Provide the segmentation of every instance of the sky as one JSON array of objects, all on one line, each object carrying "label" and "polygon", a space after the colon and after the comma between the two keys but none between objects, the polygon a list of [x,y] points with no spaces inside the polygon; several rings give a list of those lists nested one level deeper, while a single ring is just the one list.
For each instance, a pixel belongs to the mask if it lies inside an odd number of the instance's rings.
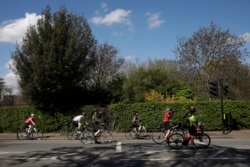
[{"label": "sky", "polygon": [[177,45],[177,39],[183,37],[189,38],[202,27],[209,27],[212,22],[224,29],[229,29],[232,35],[243,36],[246,41],[246,48],[250,51],[250,16],[249,12],[250,4],[250,0],[9,0],[7,1],[0,1],[0,78],[3,78],[7,86],[13,89],[13,94],[18,94],[17,76],[10,70],[11,60],[11,54],[15,49],[16,45],[21,42],[23,38],[28,26],[36,24],[37,19],[41,18],[41,12],[49,5],[51,9],[51,13],[57,12],[63,5],[70,12],[82,15],[88,22],[95,38],[99,44],[107,43],[117,48],[119,52],[117,57],[121,57],[129,61],[135,61],[144,62],[149,59],[153,60],[160,59],[174,60],[175,56],[173,52]]}]

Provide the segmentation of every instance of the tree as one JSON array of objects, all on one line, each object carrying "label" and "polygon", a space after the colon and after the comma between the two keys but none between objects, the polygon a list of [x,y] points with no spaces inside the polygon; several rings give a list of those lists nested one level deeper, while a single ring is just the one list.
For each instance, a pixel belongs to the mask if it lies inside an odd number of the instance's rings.
[{"label": "tree", "polygon": [[95,65],[91,71],[90,73],[89,86],[92,91],[92,95],[91,97],[95,103],[110,103],[111,100],[113,102],[119,100],[121,95],[122,95],[122,89],[123,75],[121,71],[119,71],[124,63],[126,61],[122,58],[117,58],[118,51],[115,47],[110,45],[106,43],[97,46],[97,50],[95,56],[95,61],[96,59]]},{"label": "tree", "polygon": [[68,12],[65,7],[61,7],[60,10],[52,15],[49,6],[44,10],[42,12],[42,18],[39,19],[36,26],[30,26],[28,29],[23,41],[22,45],[18,45],[12,55],[14,62],[14,70],[20,78],[19,85],[21,89],[21,93],[33,103],[37,107],[44,109],[57,110],[55,111],[65,112],[69,110],[76,109],[88,101],[88,83],[91,76],[91,69],[95,68],[96,58],[96,41],[93,36],[87,21],[83,16],[73,14]]},{"label": "tree", "polygon": [[222,79],[226,81],[234,80],[237,73],[238,73],[237,69],[248,55],[247,49],[243,48],[245,42],[243,38],[231,34],[229,30],[230,29],[224,30],[217,25],[212,22],[209,27],[202,27],[189,38],[178,38],[178,45],[175,50],[179,72],[182,76],[182,80],[188,84],[193,85],[195,93],[196,93],[202,97],[209,97],[209,88],[208,81]]},{"label": "tree", "polygon": [[150,96],[156,92],[157,92],[156,99],[161,100],[163,96],[171,99],[173,97],[180,96],[184,96],[184,98],[192,99],[194,94],[188,90],[188,86],[184,85],[178,80],[174,77],[177,77],[173,75],[175,72],[173,64],[173,62],[169,61],[163,61],[157,60],[154,62],[149,59],[148,64],[143,64],[135,68],[135,65],[133,66],[131,71],[127,73],[128,75],[126,80],[123,85],[123,97],[124,101],[128,103],[137,102],[152,101]]},{"label": "tree", "polygon": [[0,79],[0,102],[4,101],[3,100],[4,87],[5,87],[4,83],[5,83],[3,79],[1,77]]}]

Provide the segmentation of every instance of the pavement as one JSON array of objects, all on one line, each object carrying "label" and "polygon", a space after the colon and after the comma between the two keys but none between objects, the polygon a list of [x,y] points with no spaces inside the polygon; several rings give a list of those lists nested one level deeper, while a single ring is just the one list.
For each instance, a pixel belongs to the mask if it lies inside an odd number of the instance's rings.
[{"label": "pavement", "polygon": [[[211,139],[216,138],[225,138],[244,139],[250,139],[250,129],[246,129],[248,130],[235,130],[228,132],[229,131],[224,131],[224,134],[223,131],[206,131],[204,132],[210,135]],[[38,139],[42,139],[47,140],[45,139],[54,140],[68,140],[66,134],[56,133],[43,133],[45,134],[40,134],[38,135]],[[0,133],[0,140],[17,140],[17,137],[15,133]],[[125,134],[126,133],[122,133],[112,132],[113,138],[113,140],[119,141],[117,140],[122,140],[126,139]]]}]

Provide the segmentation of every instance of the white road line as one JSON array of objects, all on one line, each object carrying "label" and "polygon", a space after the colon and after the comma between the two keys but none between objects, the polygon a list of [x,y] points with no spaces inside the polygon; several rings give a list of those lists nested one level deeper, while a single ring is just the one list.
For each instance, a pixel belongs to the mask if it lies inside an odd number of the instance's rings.
[{"label": "white road line", "polygon": [[23,154],[27,152],[0,152],[0,155],[7,154]]}]

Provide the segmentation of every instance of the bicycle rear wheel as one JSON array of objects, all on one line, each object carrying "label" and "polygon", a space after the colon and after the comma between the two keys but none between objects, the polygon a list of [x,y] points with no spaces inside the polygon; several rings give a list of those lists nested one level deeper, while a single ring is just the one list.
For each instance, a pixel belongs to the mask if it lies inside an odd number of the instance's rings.
[{"label": "bicycle rear wheel", "polygon": [[26,140],[28,138],[27,135],[26,130],[25,129],[21,129],[17,131],[17,139],[20,140]]},{"label": "bicycle rear wheel", "polygon": [[138,135],[135,129],[131,127],[132,128],[128,128],[125,133],[126,138],[129,140],[133,139],[137,139],[138,137]]},{"label": "bicycle rear wheel", "polygon": [[195,137],[194,141],[194,145],[199,149],[203,149],[208,148],[211,142],[211,139],[208,134],[204,133],[200,133],[199,135],[198,133]]},{"label": "bicycle rear wheel", "polygon": [[99,137],[100,142],[103,143],[111,143],[112,141],[112,137],[113,139],[111,132],[109,131],[104,131],[100,134],[102,135]]},{"label": "bicycle rear wheel", "polygon": [[166,131],[161,131],[157,132],[153,132],[152,135],[152,139],[154,143],[158,144],[162,144],[164,142],[165,132]]},{"label": "bicycle rear wheel", "polygon": [[182,134],[178,133],[173,133],[169,135],[168,138],[167,142],[168,146],[172,149],[178,149],[182,148],[183,144],[182,144],[184,140],[184,138]]}]

